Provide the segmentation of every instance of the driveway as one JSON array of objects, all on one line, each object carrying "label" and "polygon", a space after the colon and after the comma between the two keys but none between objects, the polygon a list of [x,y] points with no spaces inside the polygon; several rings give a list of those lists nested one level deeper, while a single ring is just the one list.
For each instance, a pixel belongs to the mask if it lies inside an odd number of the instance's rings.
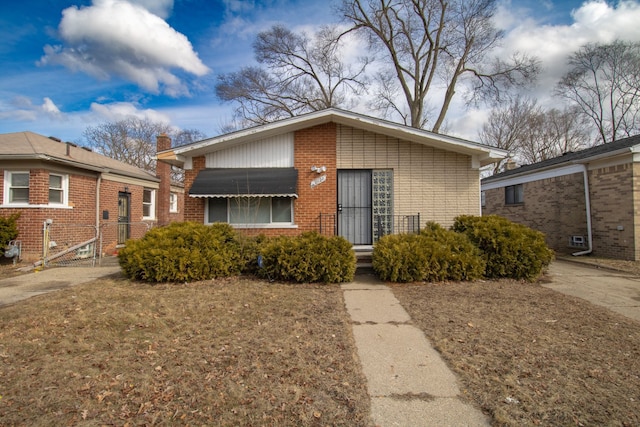
[{"label": "driveway", "polygon": [[542,285],[548,288],[573,296],[584,299],[594,304],[602,306],[636,320],[640,322],[640,277],[629,273],[619,272],[566,261],[556,260],[551,265],[549,271],[552,281]]},{"label": "driveway", "polygon": [[92,281],[104,277],[116,275],[121,276],[120,267],[116,265],[114,266],[96,267],[62,267],[45,269],[38,272],[33,272],[13,277],[0,280],[0,307],[6,305],[37,295]]}]

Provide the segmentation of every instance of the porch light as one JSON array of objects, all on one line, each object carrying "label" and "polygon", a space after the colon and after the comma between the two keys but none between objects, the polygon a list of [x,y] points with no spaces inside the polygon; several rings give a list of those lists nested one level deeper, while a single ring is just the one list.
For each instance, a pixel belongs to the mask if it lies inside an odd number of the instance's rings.
[{"label": "porch light", "polygon": [[316,172],[320,174],[321,173],[326,172],[326,166],[321,166],[319,167],[314,165],[314,166],[311,167],[311,171]]}]

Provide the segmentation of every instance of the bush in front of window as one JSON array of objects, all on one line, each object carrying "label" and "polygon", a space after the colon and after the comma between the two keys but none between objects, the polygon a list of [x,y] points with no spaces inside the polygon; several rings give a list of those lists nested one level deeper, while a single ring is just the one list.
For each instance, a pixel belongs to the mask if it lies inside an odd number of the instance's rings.
[{"label": "bush in front of window", "polygon": [[474,280],[482,277],[485,269],[485,264],[480,252],[470,241],[466,236],[443,228],[436,223],[430,223],[418,234],[408,234],[388,235],[381,238],[374,246],[372,257],[373,269],[381,279],[396,282],[403,282],[461,280]]},{"label": "bush in front of window", "polygon": [[463,215],[456,218],[452,229],[467,235],[472,242],[481,250],[486,261],[486,268],[485,277],[490,278],[509,278],[521,280],[534,280],[539,277],[554,258],[554,253],[546,244],[544,234],[523,225],[512,222],[505,218],[495,215],[478,217],[478,216]]},{"label": "bush in front of window", "polygon": [[140,239],[127,241],[126,246],[120,250],[118,256],[120,265],[124,274],[132,279],[155,283],[166,282],[190,282],[237,275],[243,268],[242,249],[238,242],[235,230],[229,224],[217,223],[209,226],[192,222],[182,222],[152,229]]},{"label": "bush in front of window", "polygon": [[282,236],[270,239],[263,244],[261,249],[262,261],[262,267],[259,271],[260,275],[275,280],[302,283],[339,283],[352,281],[355,275],[356,265],[356,257],[351,244],[345,238],[338,236],[325,237],[316,232],[307,232],[297,236]]},{"label": "bush in front of window", "polygon": [[4,256],[4,252],[10,241],[16,239],[18,236],[18,230],[17,221],[20,217],[20,213],[16,213],[11,215],[7,217],[0,217],[0,249]]}]

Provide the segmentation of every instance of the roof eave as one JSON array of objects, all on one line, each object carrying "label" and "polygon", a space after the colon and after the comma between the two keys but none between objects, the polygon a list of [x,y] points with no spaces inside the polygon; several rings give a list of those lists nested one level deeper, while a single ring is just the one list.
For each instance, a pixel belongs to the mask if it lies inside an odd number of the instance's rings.
[{"label": "roof eave", "polygon": [[205,140],[192,144],[175,148],[158,153],[159,160],[176,165],[187,156],[193,157],[219,150],[238,144],[242,144],[331,122],[349,126],[355,126],[372,132],[384,134],[393,137],[464,154],[478,157],[483,165],[489,164],[507,157],[507,151],[475,143],[458,138],[409,127],[395,123],[358,114],[334,109],[328,109],[258,126]]}]

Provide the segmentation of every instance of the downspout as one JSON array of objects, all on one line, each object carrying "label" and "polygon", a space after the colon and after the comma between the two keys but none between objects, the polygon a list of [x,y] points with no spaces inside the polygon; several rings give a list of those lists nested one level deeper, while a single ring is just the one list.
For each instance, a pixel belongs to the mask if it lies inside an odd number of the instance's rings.
[{"label": "downspout", "polygon": [[592,228],[591,219],[590,198],[589,191],[588,170],[586,164],[582,164],[583,170],[584,183],[585,199],[586,217],[587,223],[587,229],[588,249],[583,251],[572,253],[573,256],[580,256],[590,254],[592,251]]},{"label": "downspout", "polygon": [[101,245],[97,248],[99,263],[102,258],[102,244],[100,234],[101,236],[100,225],[100,192],[102,177],[102,173],[100,173],[97,178],[96,191],[96,232],[99,239],[98,241]]}]

